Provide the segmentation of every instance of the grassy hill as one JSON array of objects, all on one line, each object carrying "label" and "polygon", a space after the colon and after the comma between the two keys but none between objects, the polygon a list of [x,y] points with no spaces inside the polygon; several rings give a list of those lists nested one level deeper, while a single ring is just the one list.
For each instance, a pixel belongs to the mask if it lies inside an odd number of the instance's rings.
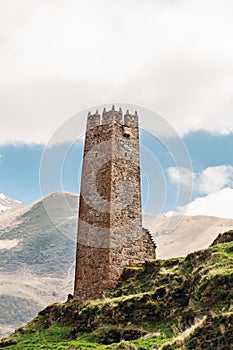
[{"label": "grassy hill", "polygon": [[27,349],[58,349],[62,350],[85,349],[129,349],[133,350],[154,349],[167,350],[190,349],[233,349],[233,307],[232,303],[233,291],[233,230],[219,237],[210,248],[192,253],[185,258],[177,258],[165,260],[147,261],[143,264],[126,268],[118,285],[105,299],[82,302],[71,301],[61,304],[52,304],[40,312],[37,317],[26,326],[21,328],[9,338],[2,341],[0,345],[12,350]]}]

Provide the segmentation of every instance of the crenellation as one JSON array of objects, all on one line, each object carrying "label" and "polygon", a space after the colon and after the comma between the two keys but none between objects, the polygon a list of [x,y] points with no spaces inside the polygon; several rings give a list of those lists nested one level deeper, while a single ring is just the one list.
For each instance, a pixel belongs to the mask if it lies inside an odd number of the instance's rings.
[{"label": "crenellation", "polygon": [[100,125],[100,115],[97,110],[95,114],[91,115],[90,111],[88,114],[87,123],[87,130],[93,129],[94,128]]},{"label": "crenellation", "polygon": [[136,111],[135,110],[135,114],[129,114],[129,110],[127,110],[126,114],[124,116],[124,126],[129,128],[134,127],[138,127],[138,115]]},{"label": "crenellation", "polygon": [[136,110],[134,114],[130,114],[128,109],[125,114],[123,118],[123,113],[121,108],[120,107],[119,111],[115,111],[115,109],[113,105],[112,110],[108,111],[104,108],[102,114],[102,116],[100,115],[98,109],[95,114],[88,113],[87,126],[87,130],[89,130],[97,127],[99,126],[116,124],[122,127],[126,137],[127,132],[130,132],[130,128],[137,128],[138,126],[138,115]]}]

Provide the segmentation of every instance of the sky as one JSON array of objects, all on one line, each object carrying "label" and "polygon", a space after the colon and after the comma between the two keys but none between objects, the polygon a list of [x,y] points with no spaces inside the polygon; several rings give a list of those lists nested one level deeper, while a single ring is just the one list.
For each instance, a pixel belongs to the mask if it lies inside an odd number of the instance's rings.
[{"label": "sky", "polygon": [[[52,149],[55,155],[63,148],[66,152],[61,177],[62,189],[78,193],[82,154],[82,136],[85,126],[83,117],[72,136],[66,139],[68,121],[81,112],[84,117],[88,110],[106,104],[141,106],[141,147],[146,157],[141,157],[143,197],[144,210],[157,215],[161,213],[171,214],[188,208],[188,213],[192,215],[202,214],[233,218],[233,161],[232,156],[233,134],[233,3],[229,0],[181,0],[177,1],[167,0],[118,0],[79,1],[67,0],[0,0],[0,191],[27,204],[37,199],[44,193],[40,187],[41,158],[45,150]],[[191,167],[179,160],[179,148],[169,150],[175,135],[176,140],[184,143],[191,160]],[[156,177],[150,168],[149,153],[153,155]],[[51,143],[60,127],[61,131],[58,144]],[[149,118],[143,110],[152,111]],[[185,197],[177,200],[181,191]],[[160,140],[161,128],[165,132]],[[155,115],[160,116],[159,125]],[[64,145],[72,141],[67,149]],[[74,142],[76,132],[78,141]],[[173,158],[175,153],[177,162]]]}]

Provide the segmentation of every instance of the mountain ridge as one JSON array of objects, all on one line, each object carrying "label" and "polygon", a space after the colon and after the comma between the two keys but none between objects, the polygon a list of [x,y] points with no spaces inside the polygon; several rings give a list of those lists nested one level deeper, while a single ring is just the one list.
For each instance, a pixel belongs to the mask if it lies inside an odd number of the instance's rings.
[{"label": "mountain ridge", "polygon": [[0,214],[5,211],[10,210],[14,208],[18,208],[24,206],[24,204],[23,203],[8,196],[3,193],[0,193]]},{"label": "mountain ridge", "polygon": [[[55,192],[29,205],[6,211],[0,214],[0,334],[5,334],[34,317],[39,310],[48,304],[57,301],[61,302],[65,300],[68,294],[73,292],[74,267],[76,244],[78,201],[79,196],[68,192]],[[204,217],[198,219],[190,217],[184,218],[183,225],[176,230],[168,234],[164,232],[168,219],[162,217],[158,220],[150,215],[150,220],[145,220],[144,225],[148,227],[157,221],[158,229],[152,229],[157,246],[158,257],[162,258],[179,256],[182,248],[184,255],[197,249],[205,248],[216,238],[219,233],[233,228],[233,220]],[[22,306],[28,310],[23,318],[20,312]],[[186,246],[180,242],[190,242]],[[194,226],[199,222],[196,232]]]}]

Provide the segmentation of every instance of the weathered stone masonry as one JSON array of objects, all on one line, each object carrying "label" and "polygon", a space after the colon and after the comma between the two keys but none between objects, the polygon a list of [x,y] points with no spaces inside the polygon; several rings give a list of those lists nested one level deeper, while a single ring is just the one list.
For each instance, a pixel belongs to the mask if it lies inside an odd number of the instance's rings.
[{"label": "weathered stone masonry", "polygon": [[137,112],[133,115],[128,112],[123,116],[121,110],[115,112],[114,108],[110,111],[103,111],[102,120],[97,110],[95,115],[88,114],[82,174],[79,215],[74,298],[80,300],[92,298],[100,298],[116,285],[125,266],[131,264],[144,261],[148,259],[155,259],[155,244],[150,234],[147,230],[142,229],[140,171],[139,148],[139,130]]}]

